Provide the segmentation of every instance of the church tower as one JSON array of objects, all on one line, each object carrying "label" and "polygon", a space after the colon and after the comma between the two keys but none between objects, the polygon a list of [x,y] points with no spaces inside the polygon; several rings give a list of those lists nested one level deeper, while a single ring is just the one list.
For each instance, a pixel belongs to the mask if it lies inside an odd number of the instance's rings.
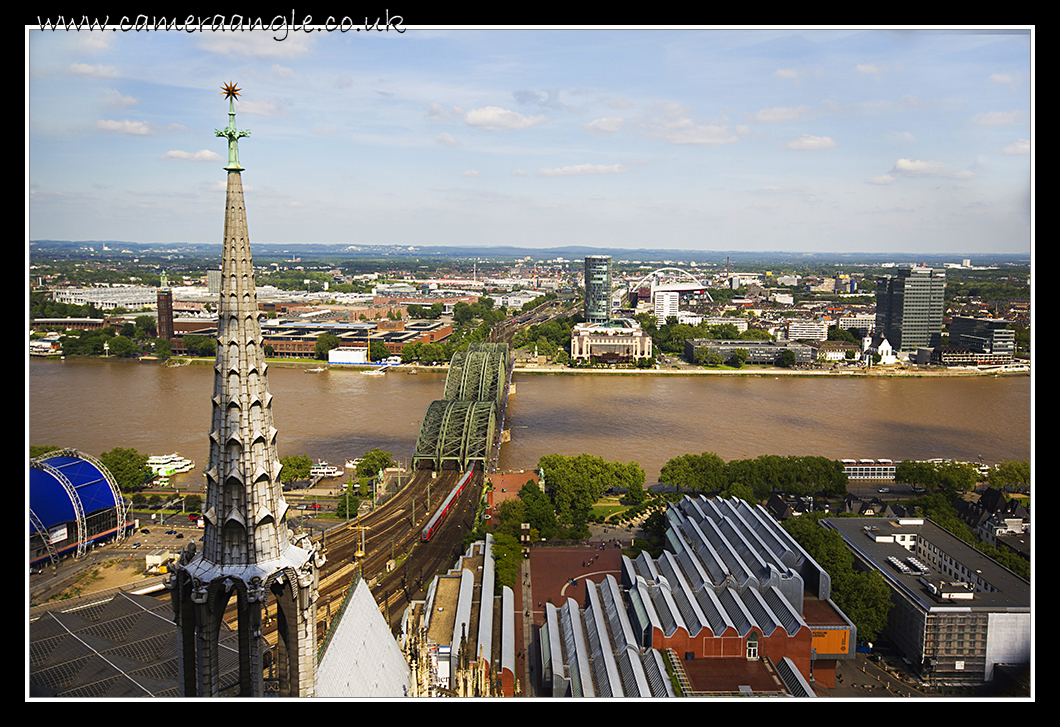
[{"label": "church tower", "polygon": [[[230,82],[221,88],[229,103],[229,125],[215,134],[228,139],[226,208],[209,460],[204,508],[205,533],[198,553],[193,546],[182,557],[169,583],[179,637],[178,660],[181,695],[191,697],[221,696],[221,689],[233,696],[314,696],[316,657],[316,605],[319,569],[324,563],[323,555],[306,535],[296,539],[286,523],[287,506],[279,480],[280,468],[263,350],[238,155],[238,140],[250,132],[236,129],[234,103],[240,89]],[[218,647],[223,614],[234,596],[238,610],[238,685],[221,684],[221,675],[231,658]],[[262,631],[267,607],[276,614],[276,645],[272,655],[277,684],[265,684],[265,654],[271,648]]]}]

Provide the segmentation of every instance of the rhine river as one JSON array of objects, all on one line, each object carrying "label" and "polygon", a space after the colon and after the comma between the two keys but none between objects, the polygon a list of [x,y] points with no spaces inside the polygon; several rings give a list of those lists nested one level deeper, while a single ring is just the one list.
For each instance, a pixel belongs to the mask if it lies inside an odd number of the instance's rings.
[{"label": "rhine river", "polygon": [[[897,378],[543,375],[515,373],[505,424],[513,439],[500,447],[499,468],[535,468],[541,455],[588,453],[608,460],[640,463],[652,485],[667,460],[686,453],[714,452],[726,460],[752,458],[763,454],[824,456],[829,458],[952,459],[994,461],[1031,458],[1032,400],[1030,376]],[[28,423],[30,444],[71,447],[96,456],[115,447],[133,448],[146,455],[177,453],[196,461],[198,478],[208,461],[213,367],[200,364],[170,369],[157,363],[97,360],[31,360],[28,366]],[[279,456],[303,454],[339,466],[376,446],[391,452],[404,465],[411,459],[422,419],[430,403],[443,397],[445,371],[422,370],[415,376],[400,371],[372,377],[353,370],[329,370],[319,373],[273,366],[268,370]]]}]

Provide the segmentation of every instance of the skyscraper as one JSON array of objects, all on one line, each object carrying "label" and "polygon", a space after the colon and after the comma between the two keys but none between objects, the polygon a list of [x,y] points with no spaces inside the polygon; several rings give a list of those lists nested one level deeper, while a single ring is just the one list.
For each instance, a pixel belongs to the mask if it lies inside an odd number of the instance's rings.
[{"label": "skyscraper", "polygon": [[675,291],[657,291],[653,294],[654,300],[654,311],[658,326],[663,326],[669,317],[678,317],[679,311],[680,293]]},{"label": "skyscraper", "polygon": [[215,133],[228,139],[229,149],[221,289],[209,459],[203,515],[205,530],[200,552],[185,551],[169,583],[179,637],[178,654],[179,684],[182,696],[220,696],[222,663],[230,658],[222,653],[217,640],[225,611],[233,595],[238,603],[239,663],[238,697],[265,696],[264,656],[270,647],[263,634],[266,610],[276,613],[277,641],[275,652],[278,696],[314,696],[316,660],[316,605],[318,572],[324,557],[306,535],[296,540],[285,522],[288,506],[283,497],[279,478],[280,468],[260,327],[236,140],[250,132],[235,129],[234,99],[240,89],[228,83],[223,90],[229,101],[229,126]]},{"label": "skyscraper", "polygon": [[585,261],[584,275],[585,279],[585,311],[584,316],[587,322],[594,323],[605,323],[611,318],[611,268],[612,258],[608,256],[586,256]]},{"label": "skyscraper", "polygon": [[941,345],[945,282],[945,269],[918,266],[902,266],[897,275],[877,278],[877,290],[876,331],[886,336],[894,350],[910,351],[923,347],[935,347]]}]

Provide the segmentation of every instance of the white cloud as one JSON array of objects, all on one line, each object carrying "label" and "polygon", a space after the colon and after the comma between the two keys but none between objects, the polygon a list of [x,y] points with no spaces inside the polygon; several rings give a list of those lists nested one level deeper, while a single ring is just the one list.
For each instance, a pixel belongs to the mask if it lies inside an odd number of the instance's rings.
[{"label": "white cloud", "polygon": [[104,103],[108,106],[114,108],[122,108],[138,104],[139,100],[131,96],[124,95],[118,91],[113,89],[108,89],[104,91]]},{"label": "white cloud", "polygon": [[445,121],[452,118],[452,114],[442,106],[436,102],[432,102],[428,104],[428,108],[425,115],[428,119],[439,121]]},{"label": "white cloud", "polygon": [[630,170],[622,164],[606,165],[580,164],[558,168],[543,168],[537,173],[542,176],[567,176],[601,174],[610,174],[623,173]]},{"label": "white cloud", "polygon": [[125,120],[121,121],[111,120],[101,120],[96,122],[96,128],[105,131],[110,131],[122,134],[131,135],[149,135],[154,133],[155,127],[147,122]]},{"label": "white cloud", "polygon": [[797,107],[776,107],[769,109],[763,109],[755,113],[752,117],[754,121],[765,123],[777,123],[795,121],[803,119],[807,117],[814,112],[813,107],[805,106]]},{"label": "white cloud", "polygon": [[870,178],[866,180],[867,183],[875,185],[887,185],[892,184],[896,181],[894,176],[887,174],[886,174]]},{"label": "white cloud", "polygon": [[95,65],[80,63],[74,63],[69,66],[70,72],[80,75],[85,75],[108,78],[114,78],[119,76],[117,69],[111,66]]},{"label": "white cloud", "polygon": [[970,179],[974,174],[969,170],[953,172],[945,165],[939,162],[918,160],[898,159],[889,174],[897,174],[909,177],[944,177],[958,179]]},{"label": "white cloud", "polygon": [[290,68],[274,64],[271,69],[274,74],[279,77],[288,79],[296,77],[294,71]]},{"label": "white cloud", "polygon": [[173,160],[199,162],[207,162],[222,161],[224,157],[213,151],[204,149],[197,152],[188,152],[176,150],[166,152],[161,158],[164,160]]},{"label": "white cloud", "polygon": [[989,80],[993,83],[1004,84],[1008,84],[1010,85],[1014,83],[1014,79],[1011,74],[1001,73],[995,73],[990,75]]},{"label": "white cloud", "polygon": [[283,113],[283,107],[281,103],[276,101],[266,101],[242,100],[237,102],[237,109],[239,113],[272,117],[279,116]]},{"label": "white cloud", "polygon": [[723,122],[697,123],[689,116],[689,109],[681,105],[669,103],[656,105],[651,113],[636,124],[640,132],[649,137],[660,139],[673,144],[718,145],[737,142],[737,137]]},{"label": "white cloud", "polygon": [[289,27],[277,27],[274,31],[266,28],[266,32],[257,31],[232,34],[219,32],[202,33],[199,46],[206,51],[222,55],[287,59],[297,58],[309,52],[315,41],[312,33],[291,32]]},{"label": "white cloud", "polygon": [[857,64],[854,70],[858,73],[868,75],[875,75],[879,73],[879,68],[872,64]]},{"label": "white cloud", "polygon": [[1026,155],[1030,154],[1030,144],[1029,140],[1019,139],[1009,144],[1002,148],[1001,153],[1013,155]]},{"label": "white cloud", "polygon": [[442,133],[435,136],[435,141],[440,144],[448,146],[454,146],[459,145],[459,142],[452,137],[449,133]]},{"label": "white cloud", "polygon": [[511,176],[518,177],[530,176],[528,171],[521,169],[517,169],[512,172]]},{"label": "white cloud", "polygon": [[808,135],[805,134],[786,144],[786,148],[793,150],[818,150],[832,148],[836,146],[836,142],[829,137],[824,137]]},{"label": "white cloud", "polygon": [[783,80],[798,80],[799,76],[798,72],[793,69],[777,69],[774,73],[775,78]]},{"label": "white cloud", "polygon": [[495,106],[489,106],[470,110],[465,114],[464,119],[468,125],[492,131],[517,130],[525,129],[549,121],[549,116],[529,116]]},{"label": "white cloud", "polygon": [[598,134],[609,134],[614,133],[620,130],[624,122],[623,118],[617,117],[607,117],[594,120],[583,126],[583,128],[591,133]]},{"label": "white cloud", "polygon": [[481,177],[481,173],[476,170],[468,170],[464,172],[463,171],[462,176],[467,177],[477,178]]},{"label": "white cloud", "polygon": [[1024,116],[1024,112],[1020,111],[1013,111],[1009,112],[992,112],[976,115],[973,119],[973,123],[979,126],[993,127],[1013,125],[1021,122]]}]

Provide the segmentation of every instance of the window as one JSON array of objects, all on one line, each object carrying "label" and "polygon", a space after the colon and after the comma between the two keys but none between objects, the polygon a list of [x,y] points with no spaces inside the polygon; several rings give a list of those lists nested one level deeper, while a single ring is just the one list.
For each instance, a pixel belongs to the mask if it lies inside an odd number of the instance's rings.
[{"label": "window", "polygon": [[746,658],[749,660],[758,658],[758,635],[752,632],[748,637],[747,646],[747,654]]}]

